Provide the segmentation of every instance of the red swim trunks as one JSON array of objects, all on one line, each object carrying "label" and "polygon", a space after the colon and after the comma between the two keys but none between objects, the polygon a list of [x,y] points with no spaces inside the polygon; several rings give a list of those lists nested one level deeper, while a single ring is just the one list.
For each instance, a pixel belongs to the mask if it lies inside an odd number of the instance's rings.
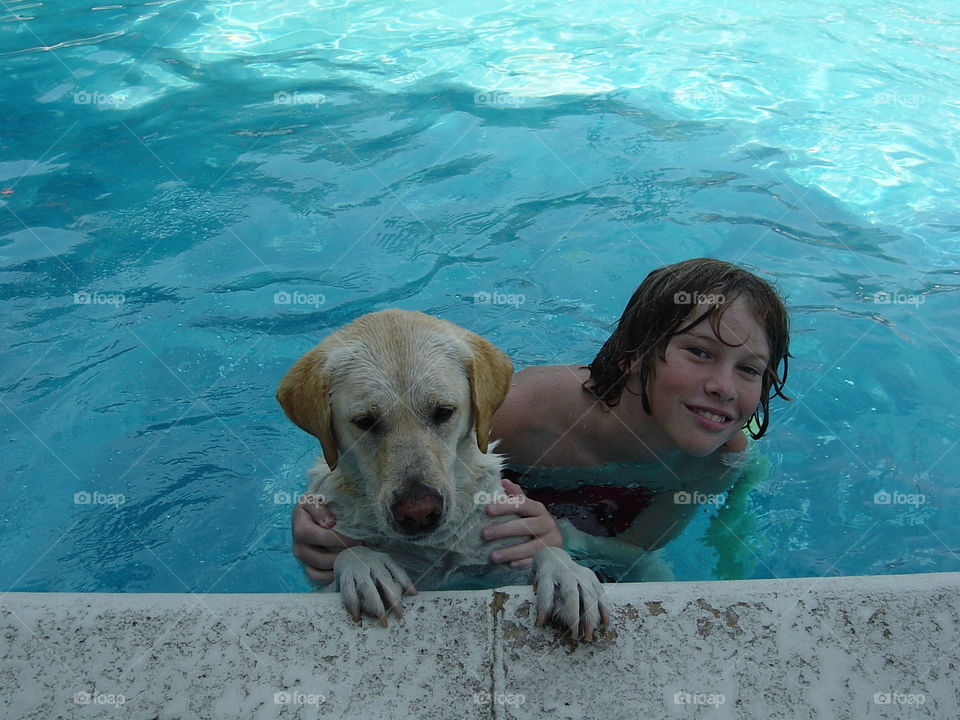
[{"label": "red swim trunks", "polygon": [[[590,535],[608,537],[619,535],[630,527],[639,513],[650,505],[655,494],[647,488],[629,488],[587,485],[567,490],[561,490],[547,487],[523,488],[527,496],[544,504],[554,518],[566,518],[578,529]],[[523,486],[526,475],[505,468],[503,476]]]}]

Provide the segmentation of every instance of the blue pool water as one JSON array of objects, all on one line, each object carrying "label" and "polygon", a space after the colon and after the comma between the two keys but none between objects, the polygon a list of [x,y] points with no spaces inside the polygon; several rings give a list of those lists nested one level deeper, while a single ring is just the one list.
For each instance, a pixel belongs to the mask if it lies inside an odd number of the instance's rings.
[{"label": "blue pool water", "polygon": [[[285,421],[272,395],[291,362],[331,330],[368,311],[395,306],[437,314],[484,335],[511,355],[516,365],[589,362],[642,276],[662,264],[705,254],[737,262],[776,282],[791,306],[794,356],[787,388],[795,402],[774,402],[770,431],[760,444],[772,465],[768,478],[747,497],[743,539],[751,549],[746,577],[960,571],[960,447],[960,213],[955,202],[960,179],[960,11],[952,2],[736,2],[489,3],[348,1],[120,2],[9,0],[0,7],[0,419],[3,436],[0,583],[3,590],[181,592],[296,591],[307,587],[290,552],[287,495],[302,490],[317,443]],[[716,552],[703,538],[711,518],[706,510],[666,552],[679,580],[715,578]],[[475,303],[482,292],[505,302]]]}]

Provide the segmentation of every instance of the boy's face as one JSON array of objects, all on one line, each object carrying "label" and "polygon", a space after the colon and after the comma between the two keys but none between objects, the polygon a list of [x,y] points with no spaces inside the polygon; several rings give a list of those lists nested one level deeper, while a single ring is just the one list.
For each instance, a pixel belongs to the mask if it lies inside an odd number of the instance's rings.
[{"label": "boy's face", "polygon": [[[709,321],[702,321],[686,332],[670,339],[663,361],[655,360],[653,380],[649,382],[648,395],[652,416],[676,448],[698,457],[709,455],[730,440],[748,421],[760,402],[763,373],[768,364],[769,350],[766,335],[743,298],[738,298],[725,311],[719,322],[720,336],[727,342],[739,347],[729,347],[717,337]],[[707,308],[699,305],[687,318],[687,323],[703,314]]]}]

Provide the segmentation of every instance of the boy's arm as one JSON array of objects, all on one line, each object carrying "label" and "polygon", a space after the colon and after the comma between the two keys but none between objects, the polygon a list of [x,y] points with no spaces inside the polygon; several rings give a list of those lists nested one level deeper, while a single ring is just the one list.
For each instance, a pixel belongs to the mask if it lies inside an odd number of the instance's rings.
[{"label": "boy's arm", "polygon": [[698,506],[691,503],[685,504],[676,502],[675,497],[679,491],[670,490],[655,495],[651,503],[636,516],[630,528],[618,535],[617,539],[651,551],[661,548],[681,533],[693,518]]},{"label": "boy's arm", "polygon": [[617,537],[602,537],[590,535],[574,527],[567,518],[556,521],[563,537],[563,547],[577,562],[587,558],[599,562],[608,575],[614,575],[620,581],[670,581],[674,579],[672,572],[661,560],[658,554],[621,539],[622,535]]},{"label": "boy's arm", "polygon": [[720,464],[716,464],[714,471],[706,473],[703,477],[687,482],[679,490],[669,490],[655,495],[653,501],[638,514],[630,527],[616,538],[649,550],[661,548],[679,535],[691,521],[700,506],[692,502],[694,493],[717,496],[729,490],[737,475],[735,467]]}]

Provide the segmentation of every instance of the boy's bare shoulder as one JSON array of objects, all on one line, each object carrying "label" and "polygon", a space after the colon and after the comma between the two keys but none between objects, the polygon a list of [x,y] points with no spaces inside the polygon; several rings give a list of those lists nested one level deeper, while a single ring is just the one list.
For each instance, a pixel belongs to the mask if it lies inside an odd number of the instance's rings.
[{"label": "boy's bare shoulder", "polygon": [[[518,464],[585,464],[576,460],[576,432],[571,432],[569,418],[575,409],[574,405],[579,399],[580,380],[576,372],[577,366],[533,366],[516,373],[506,399],[493,417],[492,435],[502,441],[497,450]],[[564,435],[564,443],[557,442],[560,435]]]},{"label": "boy's bare shoulder", "polygon": [[719,448],[719,451],[724,453],[731,452],[741,452],[747,449],[747,441],[745,433],[741,430],[725,444]]},{"label": "boy's bare shoulder", "polygon": [[515,405],[535,398],[539,407],[562,407],[570,404],[573,386],[579,387],[581,381],[577,374],[577,366],[532,366],[515,373],[506,401]]},{"label": "boy's bare shoulder", "polygon": [[582,373],[577,366],[535,366],[518,373],[516,385],[519,401],[526,401],[528,407],[533,404],[537,412],[542,415],[547,423],[558,422],[566,426],[570,418],[579,417],[583,414],[584,407],[590,403],[581,386],[588,375]]},{"label": "boy's bare shoulder", "polygon": [[547,420],[555,415],[558,408],[562,402],[562,394],[560,386],[561,378],[556,371],[556,366],[534,366],[522,370],[514,375],[509,392],[503,403],[494,416],[494,431],[501,439],[517,433],[528,434],[542,428]]}]

